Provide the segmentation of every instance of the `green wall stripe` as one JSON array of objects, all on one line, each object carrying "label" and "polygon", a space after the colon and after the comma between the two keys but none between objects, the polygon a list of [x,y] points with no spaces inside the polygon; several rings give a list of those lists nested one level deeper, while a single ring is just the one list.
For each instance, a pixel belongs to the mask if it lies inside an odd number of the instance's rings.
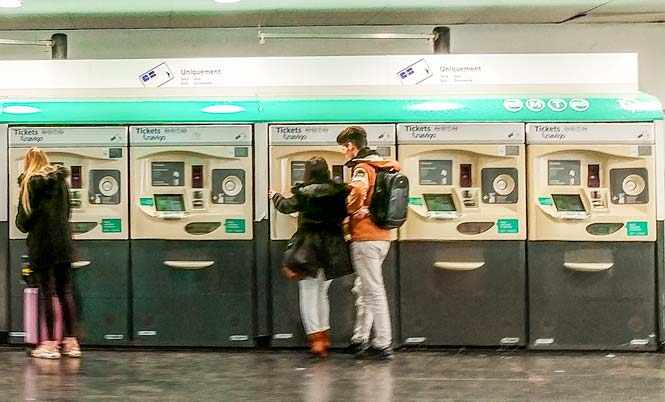
[{"label": "green wall stripe", "polygon": [[[512,97],[513,103],[522,106],[511,111],[506,106],[504,97],[482,97],[415,99],[309,99],[214,101],[187,100],[73,101],[8,101],[1,104],[0,122],[14,124],[36,123],[47,124],[96,124],[212,122],[342,122],[346,121],[369,122],[547,122],[591,122],[595,121],[616,122],[650,121],[663,119],[662,107],[655,97],[641,93],[628,96],[598,96],[580,97],[588,102],[588,108],[575,110],[570,105],[572,97],[532,96]],[[549,107],[529,109],[526,105],[529,99],[540,99],[546,106],[551,99],[562,99],[567,106],[563,111],[555,111]],[[205,113],[201,109],[215,105],[234,105],[243,108],[241,112],[220,114]],[[7,113],[17,106],[27,106],[38,109],[38,113],[26,114]]]}]

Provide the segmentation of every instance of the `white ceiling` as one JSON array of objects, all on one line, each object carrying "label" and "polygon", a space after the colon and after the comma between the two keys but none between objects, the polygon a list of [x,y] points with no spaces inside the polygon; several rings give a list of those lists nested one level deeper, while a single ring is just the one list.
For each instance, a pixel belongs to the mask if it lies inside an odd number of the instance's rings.
[{"label": "white ceiling", "polygon": [[219,4],[211,0],[24,0],[23,7],[14,9],[0,8],[0,29],[67,29],[212,27],[277,26],[370,25],[427,25],[509,23],[616,22],[665,22],[665,0],[244,0],[231,4]]}]

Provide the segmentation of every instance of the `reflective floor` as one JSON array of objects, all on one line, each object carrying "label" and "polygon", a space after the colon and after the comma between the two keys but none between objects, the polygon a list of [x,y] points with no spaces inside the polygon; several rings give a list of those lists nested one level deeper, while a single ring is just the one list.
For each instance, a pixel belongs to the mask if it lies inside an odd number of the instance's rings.
[{"label": "reflective floor", "polygon": [[127,401],[424,401],[665,401],[665,354],[549,353],[505,352],[488,351],[399,352],[393,362],[356,361],[345,355],[334,355],[324,363],[311,360],[302,352],[242,352],[86,351],[82,360],[67,359],[48,361],[28,358],[22,350],[14,348],[0,349],[0,401]]}]

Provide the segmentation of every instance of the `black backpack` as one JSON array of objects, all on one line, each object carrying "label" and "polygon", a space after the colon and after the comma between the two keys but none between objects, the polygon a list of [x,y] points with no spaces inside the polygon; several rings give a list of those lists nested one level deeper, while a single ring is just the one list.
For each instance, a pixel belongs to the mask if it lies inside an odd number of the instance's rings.
[{"label": "black backpack", "polygon": [[398,228],[403,225],[407,217],[409,190],[409,182],[407,177],[398,171],[374,167],[376,172],[376,178],[374,190],[369,208],[371,218],[376,225],[384,229],[393,229]]}]

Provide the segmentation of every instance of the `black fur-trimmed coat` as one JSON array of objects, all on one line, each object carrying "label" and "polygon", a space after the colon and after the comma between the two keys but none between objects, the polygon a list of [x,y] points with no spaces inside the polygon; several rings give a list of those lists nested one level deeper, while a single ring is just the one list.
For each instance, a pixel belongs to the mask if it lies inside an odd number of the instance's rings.
[{"label": "black fur-trimmed coat", "polygon": [[346,199],[349,190],[346,185],[332,182],[326,183],[317,183],[296,186],[292,191],[294,195],[290,198],[286,198],[280,194],[274,194],[273,199],[274,205],[279,212],[287,214],[299,212],[297,231],[290,240],[283,259],[283,265],[297,272],[315,278],[319,269],[323,269],[327,279],[334,279],[349,274],[353,272],[348,245],[344,238],[343,223],[346,216]]},{"label": "black fur-trimmed coat", "polygon": [[[16,220],[16,225],[19,230],[27,234],[27,244],[31,263],[36,270],[46,269],[50,266],[72,262],[72,244],[69,220],[70,216],[69,189],[66,180],[68,173],[67,168],[59,167],[55,171],[45,176],[33,176],[29,182],[31,213],[27,215],[19,196],[19,205]],[[23,176],[19,176],[19,185],[23,179]]]}]

